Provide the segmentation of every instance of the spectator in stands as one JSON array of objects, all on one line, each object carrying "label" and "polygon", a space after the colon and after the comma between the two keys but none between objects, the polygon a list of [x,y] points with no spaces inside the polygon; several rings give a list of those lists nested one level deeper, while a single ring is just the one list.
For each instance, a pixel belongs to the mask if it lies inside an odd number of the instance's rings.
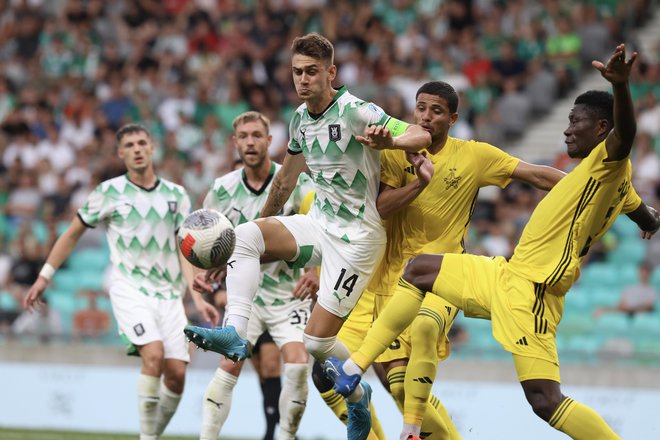
[{"label": "spectator in stands", "polygon": [[96,292],[90,290],[80,291],[79,294],[87,299],[88,303],[86,307],[77,311],[73,317],[73,334],[75,338],[90,339],[99,338],[105,336],[109,331],[111,327],[111,319],[108,313],[98,308],[96,295]]},{"label": "spectator in stands", "polygon": [[622,293],[619,301],[617,305],[613,307],[600,307],[594,311],[594,316],[598,317],[605,313],[617,312],[625,314],[631,318],[640,313],[644,313],[653,312],[659,296],[657,289],[649,283],[653,267],[649,262],[643,262],[639,267],[639,283],[625,288]]},{"label": "spectator in stands", "polygon": [[63,319],[59,311],[51,307],[48,303],[47,297],[42,299],[44,304],[41,315],[32,313],[24,309],[13,322],[11,328],[12,333],[16,336],[30,335],[39,337],[41,342],[46,343],[52,340],[63,336]]}]

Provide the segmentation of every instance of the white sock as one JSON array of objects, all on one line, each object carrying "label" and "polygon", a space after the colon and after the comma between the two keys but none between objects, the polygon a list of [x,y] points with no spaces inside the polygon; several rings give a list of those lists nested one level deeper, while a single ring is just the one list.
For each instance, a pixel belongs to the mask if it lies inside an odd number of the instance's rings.
[{"label": "white sock", "polygon": [[321,338],[309,335],[305,333],[303,335],[303,341],[308,352],[311,355],[321,364],[330,357],[335,357],[344,360],[350,358],[350,352],[346,346],[339,340],[335,337]]},{"label": "white sock", "polygon": [[206,388],[202,408],[202,422],[201,427],[200,440],[217,440],[219,433],[227,418],[230,412],[233,389],[236,384],[238,378],[218,367],[213,378]]},{"label": "white sock", "polygon": [[284,380],[279,401],[279,408],[280,418],[279,423],[280,427],[278,440],[294,440],[297,431],[306,406],[308,391],[308,386],[307,379],[309,368],[307,363],[284,363]]},{"label": "white sock", "polygon": [[344,372],[349,375],[353,375],[357,374],[361,376],[364,372],[354,361],[349,358],[349,359],[344,362],[343,368]]},{"label": "white sock", "polygon": [[157,438],[157,431],[156,424],[159,402],[159,395],[160,379],[157,377],[140,374],[138,381],[138,397],[140,428],[140,439],[144,440]]},{"label": "white sock", "polygon": [[161,383],[160,388],[160,401],[158,406],[158,410],[156,422],[156,434],[161,435],[170,421],[176,410],[181,399],[182,395],[174,393],[166,387],[164,383]]},{"label": "white sock", "polygon": [[407,440],[408,436],[412,434],[413,435],[419,437],[421,432],[421,426],[409,424],[404,424],[403,427],[402,434],[401,432],[400,440]]},{"label": "white sock", "polygon": [[265,251],[265,243],[260,229],[254,222],[248,222],[236,227],[236,244],[227,269],[227,317],[225,325],[233,325],[241,338],[247,338],[247,328],[253,300],[259,285],[260,277],[260,257]]}]

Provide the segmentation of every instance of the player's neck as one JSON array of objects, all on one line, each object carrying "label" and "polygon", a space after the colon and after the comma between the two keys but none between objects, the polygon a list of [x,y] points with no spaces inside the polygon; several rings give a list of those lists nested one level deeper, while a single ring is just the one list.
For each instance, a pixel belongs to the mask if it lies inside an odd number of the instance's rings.
[{"label": "player's neck", "polygon": [[256,168],[244,167],[245,175],[250,186],[257,188],[261,187],[268,178],[269,177],[272,163],[270,159],[266,159],[260,167]]},{"label": "player's neck", "polygon": [[437,142],[432,142],[430,146],[426,149],[430,154],[436,154],[442,150],[446,144],[447,142],[447,137],[443,138],[445,139],[438,140]]},{"label": "player's neck", "polygon": [[329,87],[328,90],[316,99],[310,99],[305,102],[309,113],[319,114],[324,112],[330,104],[334,98],[337,92],[333,87]]},{"label": "player's neck", "polygon": [[152,188],[156,183],[157,177],[152,167],[146,169],[141,171],[133,170],[129,170],[127,173],[129,180],[133,183],[141,187],[146,188]]}]

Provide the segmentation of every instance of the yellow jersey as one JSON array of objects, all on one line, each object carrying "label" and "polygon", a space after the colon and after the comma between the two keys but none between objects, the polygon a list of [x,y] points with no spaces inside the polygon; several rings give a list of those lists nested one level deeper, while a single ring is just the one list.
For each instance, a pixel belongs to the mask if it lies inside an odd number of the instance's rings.
[{"label": "yellow jersey", "polygon": [[[465,253],[464,242],[480,187],[495,185],[504,188],[510,181],[511,175],[519,163],[518,159],[487,143],[449,137],[444,147],[436,155],[426,152],[434,167],[434,173],[430,183],[409,205],[384,221],[387,237],[386,252],[370,283],[368,289],[379,295],[388,295],[400,276],[408,259],[419,254],[430,253]],[[386,150],[381,153],[381,182],[398,189],[418,179],[415,170],[406,158],[406,153],[401,150]]]},{"label": "yellow jersey", "polygon": [[512,272],[531,281],[548,285],[547,292],[556,295],[564,295],[578,277],[581,260],[587,254],[589,247],[607,231],[620,213],[628,213],[639,207],[641,200],[630,183],[632,170],[630,160],[606,161],[607,153],[604,140],[548,193],[536,208],[524,230],[508,266]]}]

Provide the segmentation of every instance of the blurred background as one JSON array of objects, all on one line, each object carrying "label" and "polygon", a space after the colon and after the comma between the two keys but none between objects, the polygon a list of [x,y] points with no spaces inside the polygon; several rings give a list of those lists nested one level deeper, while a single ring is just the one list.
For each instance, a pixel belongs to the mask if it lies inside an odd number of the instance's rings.
[{"label": "blurred background", "polygon": [[[55,430],[118,433],[137,432],[134,393],[138,362],[125,357],[110,306],[105,278],[109,257],[103,230],[89,230],[47,291],[48,312],[43,316],[21,313],[21,299],[36,277],[54,241],[98,182],[125,172],[116,156],[114,131],[127,121],[145,124],[157,140],[157,174],[186,186],[197,209],[215,178],[231,170],[237,155],[229,139],[233,117],[252,108],[272,119],[271,157],[280,161],[286,151],[288,120],[299,103],[291,79],[289,46],[294,37],[317,30],[334,42],[339,85],[345,84],[354,95],[376,102],[394,117],[410,120],[416,88],[428,80],[448,81],[460,94],[459,119],[449,135],[489,142],[525,160],[549,164],[568,171],[574,165],[564,153],[563,134],[572,100],[583,90],[608,87],[589,62],[606,59],[619,41],[640,52],[630,83],[637,114],[638,132],[632,157],[634,186],[647,204],[657,207],[660,194],[660,13],[656,0],[373,0],[240,0],[0,0],[0,391],[0,438],[42,438],[23,429]],[[592,250],[580,280],[569,293],[558,337],[560,358],[567,390],[598,409],[625,438],[660,438],[660,427],[652,419],[660,400],[660,240],[642,241],[635,225],[624,216]],[[465,438],[512,438],[511,424],[526,438],[561,438],[531,414],[518,387],[509,355],[492,339],[488,321],[460,319],[455,326],[453,356],[440,366],[436,388]],[[505,190],[482,190],[472,221],[467,250],[483,255],[510,255],[531,212],[543,193],[514,183]],[[217,356],[195,355],[182,406],[167,432],[194,436],[198,430],[202,391],[217,365]],[[311,393],[300,438],[342,438],[343,428]],[[226,429],[233,437],[260,438],[260,415],[240,410],[237,402]],[[245,405],[261,405],[256,377],[244,374],[235,393]],[[99,417],[89,413],[83,382],[102,387],[107,398]],[[388,435],[397,436],[401,419],[382,388],[375,401],[383,403]],[[60,438],[102,438],[91,434],[68,434]],[[188,305],[190,319],[196,321],[194,306]]]}]

